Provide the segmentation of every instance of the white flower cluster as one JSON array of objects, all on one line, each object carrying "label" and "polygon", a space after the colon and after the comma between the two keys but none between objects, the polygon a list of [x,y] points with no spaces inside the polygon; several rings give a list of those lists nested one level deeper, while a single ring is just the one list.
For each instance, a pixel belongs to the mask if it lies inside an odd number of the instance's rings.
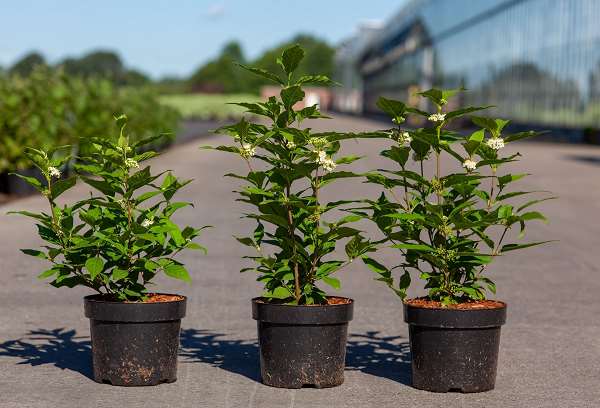
[{"label": "white flower cluster", "polygon": [[48,169],[48,173],[50,177],[58,178],[62,175],[61,174],[60,170],[55,167],[49,167]]},{"label": "white flower cluster", "polygon": [[248,159],[254,156],[257,149],[250,144],[246,143],[242,143],[242,145],[239,151],[240,154],[243,158]]},{"label": "white flower cluster", "polygon": [[326,171],[333,171],[336,167],[337,166],[335,162],[329,157],[327,155],[325,151],[316,151],[317,157],[317,163],[323,167]]},{"label": "white flower cluster", "polygon": [[130,169],[133,168],[139,168],[139,164],[136,160],[129,158],[128,157],[125,161],[125,166]]},{"label": "white flower cluster", "polygon": [[505,144],[503,139],[498,137],[494,137],[489,139],[486,141],[487,146],[494,150],[499,150],[503,148],[504,148]]},{"label": "white flower cluster", "polygon": [[286,147],[291,150],[296,148],[296,144],[292,141],[286,140]]},{"label": "white flower cluster", "polygon": [[467,159],[463,162],[462,166],[468,171],[472,171],[475,170],[477,166],[477,162],[471,159]]},{"label": "white flower cluster", "polygon": [[429,121],[436,122],[441,122],[445,120],[446,115],[442,113],[437,113],[430,115],[428,118]]},{"label": "white flower cluster", "polygon": [[153,225],[154,223],[154,221],[149,219],[145,219],[141,224],[142,227],[147,228]]}]

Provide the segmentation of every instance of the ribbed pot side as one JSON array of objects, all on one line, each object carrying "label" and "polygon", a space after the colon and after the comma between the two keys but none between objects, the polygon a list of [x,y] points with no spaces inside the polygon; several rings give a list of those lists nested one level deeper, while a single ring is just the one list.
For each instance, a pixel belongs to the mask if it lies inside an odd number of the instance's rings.
[{"label": "ribbed pot side", "polygon": [[404,304],[404,319],[409,325],[409,333],[412,362],[412,384],[415,388],[435,392],[457,391],[467,393],[481,392],[491,390],[495,387],[501,327],[506,322],[506,303],[502,308],[486,309],[475,309],[425,308]]},{"label": "ribbed pot side", "polygon": [[252,300],[252,317],[257,321],[260,355],[261,376],[264,384],[275,387],[296,389],[304,387],[324,388],[338,386],[344,382],[344,374],[348,323],[352,320],[354,302],[350,298],[346,304],[300,306],[263,303],[258,297]]},{"label": "ribbed pot side", "polygon": [[144,303],[107,302],[97,295],[84,297],[85,316],[90,319],[94,381],[101,383],[123,386],[146,386],[174,382],[177,378],[177,360],[181,319],[186,315],[186,298],[168,302]]}]

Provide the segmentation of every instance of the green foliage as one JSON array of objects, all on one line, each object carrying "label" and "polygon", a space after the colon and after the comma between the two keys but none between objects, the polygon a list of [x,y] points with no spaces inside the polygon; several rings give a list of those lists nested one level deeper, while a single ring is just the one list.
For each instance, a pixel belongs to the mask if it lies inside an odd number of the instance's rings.
[{"label": "green foliage", "polygon": [[62,179],[60,170],[69,159],[70,147],[45,150],[27,148],[25,154],[44,176],[45,184],[32,177],[20,176],[48,199],[49,213],[16,212],[36,220],[39,235],[45,243],[41,250],[25,249],[23,253],[50,261],[52,266],[38,277],[50,280],[54,287],[83,285],[117,300],[139,300],[144,298],[155,276],[160,273],[189,283],[191,279],[185,267],[175,257],[184,249],[205,249],[192,241],[202,230],[190,227],[181,228],[171,220],[173,213],[191,203],[172,201],[175,193],[190,182],[177,179],[171,172],[152,174],[150,166],[140,165],[155,156],[155,152],[147,150],[147,145],[154,141],[155,137],[131,143],[125,131],[126,117],[121,115],[116,121],[121,130],[118,138],[92,138],[87,154],[76,166],[78,177],[96,191],[88,198],[61,206],[55,201],[65,192],[76,185],[76,177]]},{"label": "green foliage", "polygon": [[[380,154],[394,162],[396,168],[392,170],[381,169],[366,176],[369,182],[380,185],[385,189],[377,200],[367,200],[367,206],[353,210],[356,214],[370,218],[385,236],[383,240],[370,242],[368,253],[385,242],[401,252],[404,261],[390,269],[366,254],[362,256],[364,264],[403,299],[411,282],[410,270],[418,270],[421,279],[425,280],[429,298],[447,305],[464,301],[485,299],[487,290],[495,294],[495,284],[484,272],[495,257],[510,251],[538,245],[547,242],[517,243],[505,243],[511,229],[518,228],[520,239],[529,220],[546,220],[542,213],[530,210],[535,204],[554,197],[537,198],[518,205],[513,201],[536,192],[506,190],[526,174],[499,173],[504,164],[517,161],[521,154],[504,156],[500,153],[505,144],[537,135],[535,131],[503,136],[503,130],[509,121],[473,116],[471,121],[481,128],[468,136],[447,130],[447,125],[454,119],[482,110],[487,107],[466,107],[450,111],[444,110],[449,98],[463,90],[442,90],[432,89],[418,94],[429,99],[437,109],[432,114],[407,107],[403,102],[380,98],[378,105],[398,126],[388,132],[395,143]],[[403,129],[401,125],[409,113],[427,117],[432,126],[427,128]],[[444,159],[456,162],[464,168],[462,172],[441,173],[441,163]],[[425,161],[433,161],[435,172],[429,178],[425,172]],[[403,271],[399,281],[395,282],[392,272],[395,268]],[[414,163],[408,162],[411,155]]]},{"label": "green foliage", "polygon": [[45,67],[47,64],[43,55],[37,52],[30,52],[17,61],[13,65],[9,70],[9,74],[13,75],[26,76],[30,75],[38,66]]},{"label": "green foliage", "polygon": [[[284,78],[274,73],[248,68],[253,73],[282,84],[279,98],[273,97],[264,102],[238,103],[250,113],[265,118],[260,123],[251,123],[242,118],[238,123],[219,129],[233,137],[234,145],[211,147],[205,147],[240,155],[247,164],[249,171],[245,174],[228,174],[245,182],[245,187],[239,191],[240,201],[256,208],[256,212],[246,213],[245,217],[256,221],[256,228],[250,236],[236,238],[240,243],[256,250],[258,255],[248,257],[257,263],[255,267],[242,270],[256,270],[265,288],[264,297],[276,301],[297,304],[321,304],[326,302],[326,292],[316,284],[322,282],[336,289],[341,285],[335,273],[361,254],[364,247],[358,238],[359,231],[347,225],[360,218],[352,215],[331,220],[349,201],[323,202],[319,192],[323,187],[337,179],[359,176],[351,172],[337,170],[338,166],[352,163],[357,157],[334,158],[340,149],[340,141],[347,138],[365,136],[334,133],[314,133],[308,128],[298,126],[303,120],[323,117],[316,106],[295,109],[294,105],[304,97],[301,85],[308,79],[294,70],[302,64],[303,50],[296,45],[283,51],[279,61]],[[349,239],[347,246],[348,260],[339,260],[332,257],[338,241]],[[256,167],[253,161],[261,161]]]},{"label": "green foliage", "polygon": [[34,146],[45,151],[54,146],[68,144],[73,146],[73,150],[84,149],[88,139],[95,137],[101,137],[118,132],[118,127],[112,123],[112,115],[116,112],[125,112],[133,118],[129,125],[136,137],[143,138],[176,127],[179,117],[178,113],[173,109],[160,104],[155,94],[147,88],[115,88],[110,81],[98,79],[85,79],[68,76],[63,72],[39,66],[27,78],[16,76],[0,77],[0,172],[22,170],[30,166],[25,150],[26,146]]}]

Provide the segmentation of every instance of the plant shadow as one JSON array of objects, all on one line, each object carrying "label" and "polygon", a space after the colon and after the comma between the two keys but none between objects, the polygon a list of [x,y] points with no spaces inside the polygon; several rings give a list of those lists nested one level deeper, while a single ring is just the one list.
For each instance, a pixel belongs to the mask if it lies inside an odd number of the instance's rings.
[{"label": "plant shadow", "polygon": [[586,163],[594,165],[600,165],[600,156],[590,155],[577,155],[573,154],[571,155],[567,155],[566,158],[568,159]]},{"label": "plant shadow", "polygon": [[[242,375],[254,381],[260,381],[259,350],[256,340],[227,339],[225,334],[212,332],[208,330],[184,329],[181,333],[181,344],[180,355],[185,361],[206,363],[230,372]],[[381,336],[377,331],[372,331],[362,334],[350,334],[347,345],[346,370],[360,371],[368,374],[393,380],[409,386],[411,382],[410,355],[408,342],[400,336]]]},{"label": "plant shadow", "polygon": [[91,345],[88,337],[78,336],[76,330],[67,330],[63,328],[51,329],[53,330],[43,329],[32,330],[25,336],[16,340],[10,340],[0,344],[0,357],[4,356],[22,359],[16,364],[20,365],[27,364],[34,366],[50,364],[61,369],[77,372],[91,379],[92,375],[92,368]]},{"label": "plant shadow", "polygon": [[379,331],[369,331],[363,334],[354,333],[349,335],[347,347],[346,366],[347,370],[356,371],[360,371],[368,374],[393,380],[406,385],[411,385],[411,360],[409,343],[402,336],[381,336]]},{"label": "plant shadow", "polygon": [[242,375],[254,381],[260,381],[259,364],[259,350],[256,340],[225,339],[225,334],[212,332],[208,330],[199,330],[190,328],[181,330],[180,338],[181,346],[179,355],[187,362],[199,362],[206,363],[230,372]]}]

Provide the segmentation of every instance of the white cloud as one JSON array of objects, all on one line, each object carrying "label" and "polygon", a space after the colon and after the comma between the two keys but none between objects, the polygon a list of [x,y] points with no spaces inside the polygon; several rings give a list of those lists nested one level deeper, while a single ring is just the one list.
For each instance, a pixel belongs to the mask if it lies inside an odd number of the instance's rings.
[{"label": "white cloud", "polygon": [[225,4],[223,3],[212,3],[208,8],[205,13],[204,13],[207,18],[212,19],[217,19],[222,17],[225,13]]}]

